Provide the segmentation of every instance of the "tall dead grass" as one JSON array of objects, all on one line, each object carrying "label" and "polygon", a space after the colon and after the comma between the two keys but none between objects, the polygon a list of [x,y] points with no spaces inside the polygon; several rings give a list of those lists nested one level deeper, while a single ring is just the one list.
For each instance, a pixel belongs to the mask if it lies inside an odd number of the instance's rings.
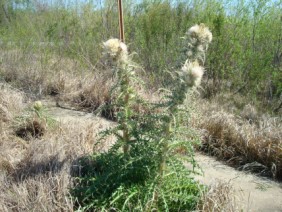
[{"label": "tall dead grass", "polygon": [[[57,128],[49,128],[47,132],[40,138],[36,138],[32,137],[28,142],[15,135],[13,131],[13,119],[23,111],[25,105],[24,100],[24,96],[21,92],[14,90],[8,86],[2,84],[0,92],[0,99],[1,105],[4,105],[10,118],[5,123],[1,120],[0,143],[1,152],[0,157],[0,211],[73,211],[73,201],[70,197],[69,190],[73,182],[71,171],[79,169],[77,161],[80,157],[90,154],[94,151],[104,151],[112,142],[111,138],[102,143],[97,143],[97,132],[105,128],[110,127],[111,123],[105,121],[98,118],[94,118],[90,120],[83,120],[79,121],[66,119],[68,120],[58,122]],[[1,114],[1,119],[7,116]]]},{"label": "tall dead grass", "polygon": [[45,95],[51,95],[62,94],[70,92],[75,90],[79,85],[82,74],[78,74],[84,72],[80,65],[78,61],[60,57],[58,56],[43,52],[37,53],[31,52],[27,52],[23,50],[18,49],[16,50],[9,50],[0,52],[0,56],[3,62],[0,65],[0,76],[7,82],[31,95],[38,97],[41,97]]},{"label": "tall dead grass", "polygon": [[7,84],[5,83],[0,83],[0,90],[1,88],[0,97],[0,120],[4,122],[6,122],[11,121],[12,117],[20,113],[24,106],[25,95],[21,92],[20,91],[13,88]]},{"label": "tall dead grass", "polygon": [[6,163],[10,164],[1,177],[0,196],[0,204],[2,207],[1,211],[73,211],[73,201],[70,197],[69,192],[73,182],[71,171],[79,169],[76,161],[81,157],[92,153],[94,145],[97,151],[101,151],[105,149],[109,143],[103,143],[97,144],[97,138],[96,133],[101,128],[109,126],[101,122],[92,123],[88,122],[76,122],[70,123],[62,122],[56,130],[49,132],[40,139],[33,139],[26,143],[18,138],[11,136],[6,137],[2,142],[1,149],[3,150],[2,154],[6,159]]},{"label": "tall dead grass", "polygon": [[220,212],[224,211],[225,212],[229,212],[240,211],[238,208],[239,205],[236,201],[236,196],[233,188],[230,183],[222,181],[216,181],[208,187],[207,191],[203,194],[202,198],[197,207],[197,211],[204,212]]},{"label": "tall dead grass", "polygon": [[258,172],[263,175],[269,176],[282,181],[282,120],[278,117],[271,117],[267,115],[259,115],[253,107],[249,105],[245,106],[240,114],[235,115],[234,113],[229,112],[221,106],[216,101],[210,102],[203,101],[198,104],[201,111],[201,115],[197,124],[200,129],[202,129],[203,140],[200,149],[213,155],[243,170]]}]

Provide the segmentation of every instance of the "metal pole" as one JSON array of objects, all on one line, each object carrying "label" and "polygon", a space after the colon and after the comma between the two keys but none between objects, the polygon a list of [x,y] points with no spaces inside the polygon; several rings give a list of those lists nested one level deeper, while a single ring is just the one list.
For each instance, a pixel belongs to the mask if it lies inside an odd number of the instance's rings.
[{"label": "metal pole", "polygon": [[119,30],[120,40],[123,42],[125,42],[124,30],[123,15],[122,0],[118,0],[119,17]]}]

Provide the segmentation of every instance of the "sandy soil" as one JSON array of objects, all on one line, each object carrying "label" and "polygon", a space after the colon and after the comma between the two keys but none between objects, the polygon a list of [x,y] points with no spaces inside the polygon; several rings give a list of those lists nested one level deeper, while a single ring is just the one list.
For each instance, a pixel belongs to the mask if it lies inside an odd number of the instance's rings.
[{"label": "sandy soil", "polygon": [[[196,155],[196,159],[201,167],[204,171],[204,175],[196,177],[199,181],[207,185],[209,185],[218,181],[222,181],[229,182],[235,190],[236,200],[241,210],[239,211],[258,212],[282,212],[282,184],[263,178],[255,176],[255,175],[237,170],[226,165],[222,162],[215,160],[214,158],[198,153]],[[92,113],[87,113],[55,107],[55,104],[48,103],[49,113],[55,117],[58,121],[67,122],[98,122],[102,125],[101,128],[112,126],[114,123],[93,115]]]},{"label": "sandy soil", "polygon": [[204,175],[196,177],[199,181],[207,185],[214,183],[216,181],[223,181],[228,182],[234,187],[237,203],[242,210],[242,211],[255,212],[282,212],[282,184],[273,181],[265,178],[258,177],[252,174],[240,171],[226,165],[219,161],[218,161],[211,157],[197,153],[196,156],[196,160],[204,171]]}]

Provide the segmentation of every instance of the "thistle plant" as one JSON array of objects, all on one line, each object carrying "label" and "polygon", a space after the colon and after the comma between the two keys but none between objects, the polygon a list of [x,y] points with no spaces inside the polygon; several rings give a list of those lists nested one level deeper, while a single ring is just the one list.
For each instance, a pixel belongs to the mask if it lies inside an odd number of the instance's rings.
[{"label": "thistle plant", "polygon": [[33,105],[34,112],[35,112],[39,119],[40,118],[42,117],[43,105],[41,101],[35,101]]},{"label": "thistle plant", "polygon": [[117,100],[116,100],[119,111],[117,115],[117,120],[119,124],[119,129],[123,132],[120,134],[116,133],[115,135],[122,141],[123,145],[123,150],[126,155],[129,151],[129,147],[131,142],[131,137],[130,133],[131,127],[130,125],[133,112],[131,107],[134,102],[136,96],[133,88],[130,83],[135,80],[135,73],[134,69],[135,65],[131,61],[129,58],[127,47],[124,43],[117,39],[110,39],[103,43],[104,53],[110,61],[112,61],[114,66],[113,67],[115,73],[117,77],[117,85],[113,88],[118,94]]},{"label": "thistle plant", "polygon": [[48,113],[48,112],[44,106],[41,101],[35,101],[32,105],[32,106],[27,109],[24,114],[16,118],[15,126],[16,130],[15,134],[19,136],[26,139],[30,139],[30,137],[39,137],[43,136],[49,127],[51,127],[55,126],[56,122]]},{"label": "thistle plant", "polygon": [[[139,115],[133,109],[133,104],[144,102],[135,92],[132,84],[140,81],[135,74],[136,65],[131,61],[131,55],[128,54],[126,45],[118,39],[110,39],[103,43],[104,53],[109,61],[112,63],[117,82],[112,88],[113,106],[117,108],[117,126],[101,132],[101,141],[105,136],[114,135],[117,139],[114,145],[107,152],[99,154],[94,153],[90,158],[94,165],[81,164],[85,169],[78,185],[72,190],[72,194],[76,197],[79,203],[84,206],[79,210],[86,210],[93,209],[100,211],[117,208],[119,209],[123,208],[134,199],[140,195],[146,196],[147,185],[151,185],[156,175],[157,167],[156,153],[153,142],[149,142],[149,139],[142,130],[141,124],[139,121]],[[133,195],[129,195],[132,200],[128,201],[128,196],[132,189],[140,189],[139,193],[134,192]],[[124,152],[119,151],[121,146]],[[86,162],[89,160],[87,157]]]},{"label": "thistle plant", "polygon": [[[200,196],[201,186],[190,177],[191,171],[184,167],[182,161],[175,152],[177,146],[184,144],[192,155],[192,148],[189,143],[181,141],[177,138],[181,122],[182,106],[186,98],[188,91],[200,85],[204,70],[202,66],[206,50],[211,39],[211,34],[203,24],[189,29],[186,35],[187,49],[193,53],[187,53],[187,58],[182,68],[176,75],[173,89],[167,93],[165,102],[157,104],[145,104],[152,109],[150,114],[142,115],[133,110],[133,104],[144,103],[134,90],[133,83],[139,82],[134,71],[136,66],[132,61],[128,53],[126,45],[117,39],[111,39],[103,43],[104,53],[113,65],[113,69],[117,79],[117,83],[112,89],[112,93],[115,97],[114,105],[118,108],[117,117],[117,126],[102,132],[102,136],[113,135],[117,136],[117,141],[107,152],[93,155],[82,161],[82,174],[77,185],[71,192],[81,206],[80,211],[88,211],[93,209],[97,211],[186,211],[193,210]],[[123,153],[119,150],[123,146]]]},{"label": "thistle plant", "polygon": [[166,114],[164,114],[163,119],[164,126],[163,127],[165,136],[162,140],[162,150],[160,168],[159,168],[161,177],[165,171],[166,161],[169,150],[169,143],[172,142],[173,143],[176,130],[179,120],[178,121],[181,104],[183,104],[186,98],[187,93],[200,85],[202,77],[204,73],[204,68],[200,64],[204,65],[206,51],[207,51],[209,43],[212,41],[212,34],[209,30],[204,24],[199,24],[201,25],[196,25],[189,28],[185,35],[184,39],[186,43],[186,52],[187,58],[179,72],[178,71],[174,87],[170,92],[170,94],[166,96],[168,100],[163,106],[167,107],[166,108]]}]

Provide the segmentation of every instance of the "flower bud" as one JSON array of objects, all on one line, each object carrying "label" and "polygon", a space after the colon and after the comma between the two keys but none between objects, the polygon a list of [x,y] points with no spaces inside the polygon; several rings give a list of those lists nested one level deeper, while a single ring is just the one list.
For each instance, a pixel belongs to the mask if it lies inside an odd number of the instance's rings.
[{"label": "flower bud", "polygon": [[43,107],[42,102],[40,101],[35,101],[33,105],[33,108],[38,111]]}]

